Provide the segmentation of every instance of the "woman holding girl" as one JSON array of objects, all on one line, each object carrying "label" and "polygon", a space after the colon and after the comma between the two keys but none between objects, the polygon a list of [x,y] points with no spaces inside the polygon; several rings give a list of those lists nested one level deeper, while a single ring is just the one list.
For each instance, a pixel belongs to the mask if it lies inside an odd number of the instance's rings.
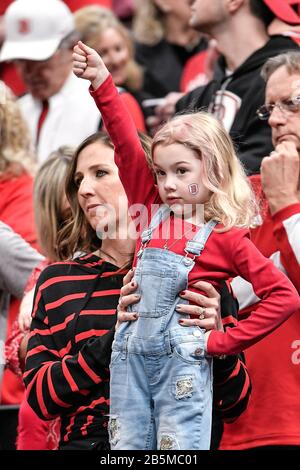
[{"label": "woman holding girl", "polygon": [[[245,175],[234,151],[232,141],[220,123],[209,114],[199,113],[177,116],[158,131],[154,138],[151,151],[151,170],[147,165],[134,127],[118,96],[110,75],[101,58],[94,50],[79,42],[74,49],[74,74],[91,81],[93,95],[115,146],[115,159],[130,205],[143,204],[150,223],[145,226],[136,246],[134,265],[140,300],[136,306],[138,317],[137,322],[123,323],[118,329],[114,340],[111,367],[110,443],[113,449],[208,449],[210,445],[212,406],[212,357],[239,353],[271,332],[299,308],[300,302],[297,292],[288,279],[268,260],[262,256],[249,239],[248,230],[257,217],[255,201]],[[225,332],[214,330],[206,333],[198,327],[186,329],[181,326],[179,294],[199,280],[210,282],[218,291],[222,282],[238,275],[251,283],[257,296],[262,299],[257,309],[245,320]],[[281,308],[283,297],[285,302],[284,315]]]},{"label": "woman holding girl", "polygon": [[[120,239],[104,237],[105,229],[109,224],[118,228],[121,220],[131,226],[128,216],[127,199],[114,162],[114,151],[110,139],[105,135],[98,133],[90,137],[79,146],[73,158],[68,174],[66,192],[72,211],[72,219],[58,240],[57,254],[68,257],[68,261],[55,263],[44,270],[37,283],[24,378],[27,389],[28,403],[42,420],[47,420],[57,417],[61,417],[60,450],[105,449],[109,447],[107,430],[109,397],[109,365],[116,318],[115,312],[124,275],[131,265],[135,241],[129,238]],[[251,389],[246,368],[238,357],[233,357],[231,363],[220,364],[216,371],[216,413],[226,419],[232,419],[240,414],[246,407]],[[209,298],[203,297],[198,305],[191,305],[192,312],[196,314],[200,304],[210,311],[210,320],[193,320],[208,329],[217,327],[219,301],[217,292],[211,286]],[[187,290],[185,298],[189,299],[192,293]],[[103,233],[103,242],[95,235]],[[143,140],[144,147],[147,154],[147,141]],[[206,286],[200,284],[201,291],[206,291]],[[128,271],[125,281],[133,275]],[[88,253],[81,257],[78,252]],[[228,411],[225,406],[230,402],[230,406]],[[115,210],[108,213],[105,208]],[[214,443],[217,434],[214,429]]]}]

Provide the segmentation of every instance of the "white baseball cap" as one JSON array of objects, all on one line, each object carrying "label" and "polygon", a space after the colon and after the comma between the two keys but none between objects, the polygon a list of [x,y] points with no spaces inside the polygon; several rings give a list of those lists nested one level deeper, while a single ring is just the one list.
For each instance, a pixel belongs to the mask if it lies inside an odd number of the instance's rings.
[{"label": "white baseball cap", "polygon": [[51,57],[56,51],[61,41],[75,29],[73,15],[67,6],[60,0],[15,0],[8,8],[4,16],[4,23],[6,36],[0,54],[0,61],[4,61],[17,59],[38,60],[45,60]]}]

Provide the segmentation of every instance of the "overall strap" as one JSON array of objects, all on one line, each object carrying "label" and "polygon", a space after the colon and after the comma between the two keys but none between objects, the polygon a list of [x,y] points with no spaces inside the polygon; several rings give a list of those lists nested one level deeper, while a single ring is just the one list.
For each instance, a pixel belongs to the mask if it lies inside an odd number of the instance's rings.
[{"label": "overall strap", "polygon": [[170,208],[168,205],[164,204],[165,205],[161,205],[151,220],[148,228],[142,232],[142,233],[141,237],[142,241],[143,246],[144,244],[149,242],[152,236],[153,231],[170,215]]},{"label": "overall strap", "polygon": [[200,256],[211,233],[218,222],[212,219],[211,220],[204,225],[204,226],[199,229],[194,238],[186,243],[185,252],[188,253],[192,254],[196,256]]}]

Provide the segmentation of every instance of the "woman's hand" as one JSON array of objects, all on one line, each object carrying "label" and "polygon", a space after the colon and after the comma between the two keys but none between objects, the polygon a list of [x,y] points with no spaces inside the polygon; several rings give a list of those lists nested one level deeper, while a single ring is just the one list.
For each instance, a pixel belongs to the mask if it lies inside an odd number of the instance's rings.
[{"label": "woman's hand", "polygon": [[[192,286],[205,293],[205,295],[187,290],[179,296],[182,298],[192,302],[197,305],[185,304],[178,304],[176,310],[179,313],[183,315],[183,319],[179,320],[181,326],[198,326],[208,331],[214,329],[223,331],[223,327],[220,312],[220,295],[212,285],[204,281],[199,281]],[[137,288],[137,283],[133,280],[134,270],[130,270],[124,278],[118,308],[118,318],[116,328],[124,321],[132,321],[136,320],[138,316],[137,312],[127,312],[127,307],[138,302],[141,296],[134,294]],[[189,314],[197,315],[199,318],[184,318],[184,315],[191,315]]]},{"label": "woman's hand", "polygon": [[80,41],[75,46],[73,50],[73,73],[78,77],[86,79],[90,81],[93,88],[95,90],[105,81],[109,74],[109,72],[99,54],[93,49],[89,47]]},{"label": "woman's hand", "polygon": [[179,320],[180,326],[198,326],[208,331],[214,329],[223,331],[223,327],[220,312],[220,295],[210,283],[203,281],[199,281],[192,285],[206,294],[206,296],[198,293],[187,290],[183,293],[181,293],[180,297],[194,303],[192,304],[178,304],[176,308],[177,312],[184,315],[195,315],[199,318],[183,318]]},{"label": "woman's hand", "polygon": [[134,294],[138,286],[136,282],[133,280],[134,274],[134,268],[128,272],[124,277],[123,282],[123,286],[121,289],[119,301],[117,310],[118,314],[116,328],[117,329],[122,322],[127,321],[133,321],[137,319],[137,312],[127,312],[127,307],[138,302],[141,296]]}]

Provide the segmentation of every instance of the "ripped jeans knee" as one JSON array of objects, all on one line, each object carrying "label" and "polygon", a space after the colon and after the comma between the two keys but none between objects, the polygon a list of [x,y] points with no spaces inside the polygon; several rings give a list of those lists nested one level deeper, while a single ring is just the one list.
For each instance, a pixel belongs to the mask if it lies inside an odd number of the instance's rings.
[{"label": "ripped jeans knee", "polygon": [[179,400],[186,398],[191,398],[193,393],[193,378],[188,376],[183,376],[185,377],[177,377],[176,381],[175,382],[175,397],[178,401]]},{"label": "ripped jeans knee", "polygon": [[109,439],[111,446],[115,446],[118,442],[120,438],[120,424],[118,416],[114,415],[115,416],[110,416],[108,427]]},{"label": "ripped jeans knee", "polygon": [[171,433],[165,432],[163,432],[160,437],[159,440],[159,450],[179,450],[180,448],[177,440],[175,435]]}]

